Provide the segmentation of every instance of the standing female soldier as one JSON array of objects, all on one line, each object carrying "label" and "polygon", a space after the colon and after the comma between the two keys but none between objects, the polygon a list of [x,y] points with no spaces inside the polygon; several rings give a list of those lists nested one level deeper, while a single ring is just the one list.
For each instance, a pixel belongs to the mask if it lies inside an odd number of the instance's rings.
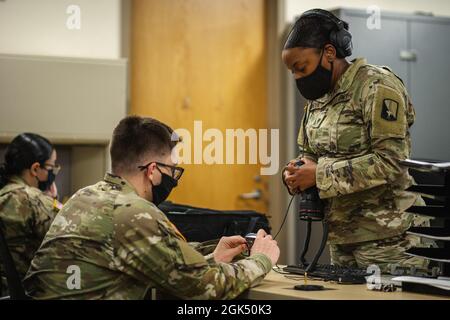
[{"label": "standing female soldier", "polygon": [[320,198],[325,199],[332,263],[339,266],[365,267],[375,263],[385,272],[389,264],[410,265],[426,267],[424,260],[407,256],[405,251],[416,244],[417,238],[405,235],[414,216],[406,212],[408,208],[423,201],[412,193],[404,191],[414,182],[406,170],[400,166],[399,160],[409,157],[411,147],[409,129],[415,118],[414,110],[402,81],[390,69],[367,64],[364,59],[356,59],[350,63],[344,58],[351,55],[352,45],[348,25],[326,10],[314,9],[303,14],[296,22],[288,38],[283,51],[283,61],[294,76],[300,93],[307,99],[298,141],[305,164],[300,168],[294,165],[294,160],[286,167],[283,176],[291,192],[297,192],[314,186],[318,187]]},{"label": "standing female soldier", "polygon": [[24,278],[35,252],[39,247],[58,209],[59,204],[56,200],[56,189],[54,184],[55,176],[60,168],[55,164],[57,156],[55,149],[48,140],[38,135],[30,133],[24,133],[15,137],[8,147],[5,156],[5,161],[0,167],[0,219],[3,227],[1,231],[4,235],[19,275]]}]

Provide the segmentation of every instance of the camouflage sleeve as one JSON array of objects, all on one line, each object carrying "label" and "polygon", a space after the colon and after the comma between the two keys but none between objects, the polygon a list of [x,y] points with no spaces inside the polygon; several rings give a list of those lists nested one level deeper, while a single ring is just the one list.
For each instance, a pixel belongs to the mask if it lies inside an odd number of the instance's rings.
[{"label": "camouflage sleeve", "polygon": [[188,242],[188,243],[191,247],[205,256],[210,254],[214,251],[217,246],[220,239],[214,239],[216,240],[212,240],[201,242]]},{"label": "camouflage sleeve", "polygon": [[305,135],[305,124],[307,120],[307,116],[309,111],[309,104],[305,104],[304,110],[298,135],[297,142],[299,149],[299,154],[298,159],[304,157],[314,161],[317,162],[317,158],[318,158],[311,149],[307,138]]},{"label": "camouflage sleeve", "polygon": [[369,134],[371,147],[370,153],[352,159],[338,161],[326,157],[319,159],[316,174],[317,187],[321,198],[328,198],[353,193],[389,183],[393,183],[407,171],[399,165],[399,160],[407,158],[410,152],[410,143],[408,127],[414,120],[414,112],[403,86],[383,83],[383,80],[364,85],[362,92],[363,100],[362,109],[363,117]]},{"label": "camouflage sleeve", "polygon": [[232,264],[207,262],[204,256],[193,248],[185,241],[178,236],[169,223],[152,213],[151,210],[131,212],[116,215],[116,223],[117,255],[120,262],[121,270],[140,281],[145,281],[167,293],[183,299],[233,299],[252,286],[260,282],[272,267],[270,259],[264,255],[258,254]]},{"label": "camouflage sleeve", "polygon": [[33,214],[32,223],[32,229],[36,236],[40,239],[44,239],[45,235],[49,229],[52,222],[56,214],[57,209],[55,208],[53,199],[50,197],[43,194],[34,199],[30,199]]},{"label": "camouflage sleeve", "polygon": [[188,244],[195,250],[199,252],[205,257],[206,261],[210,264],[215,262],[213,253],[220,239],[215,239],[217,240],[212,240],[204,242],[189,242]]}]

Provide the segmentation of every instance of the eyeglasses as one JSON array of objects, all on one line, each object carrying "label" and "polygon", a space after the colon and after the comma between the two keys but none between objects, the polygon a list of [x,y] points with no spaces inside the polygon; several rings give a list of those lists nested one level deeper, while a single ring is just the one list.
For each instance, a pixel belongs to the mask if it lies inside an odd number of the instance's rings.
[{"label": "eyeglasses", "polygon": [[[57,164],[53,165],[53,164],[44,163],[41,167],[42,167],[42,169],[49,171],[53,171],[53,174],[56,175],[58,174],[61,169],[61,166]],[[46,168],[49,167],[50,167],[50,169]]]},{"label": "eyeglasses", "polygon": [[145,170],[146,169],[153,163],[154,163],[158,166],[162,166],[171,169],[171,177],[178,181],[181,177],[184,171],[184,168],[179,167],[166,164],[158,162],[154,162],[154,161],[142,166],[137,167],[141,170]]}]

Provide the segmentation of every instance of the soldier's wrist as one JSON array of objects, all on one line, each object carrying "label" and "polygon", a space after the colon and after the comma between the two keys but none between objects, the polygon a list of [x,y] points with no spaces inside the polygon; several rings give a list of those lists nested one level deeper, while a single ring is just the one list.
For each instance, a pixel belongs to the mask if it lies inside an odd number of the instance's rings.
[{"label": "soldier's wrist", "polygon": [[211,264],[217,262],[215,261],[214,252],[211,253],[204,256],[204,257],[208,264]]},{"label": "soldier's wrist", "polygon": [[253,260],[261,265],[262,265],[265,274],[269,273],[272,269],[273,266],[272,263],[271,259],[266,255],[262,253],[256,253],[254,254],[253,254],[249,257],[247,259]]}]

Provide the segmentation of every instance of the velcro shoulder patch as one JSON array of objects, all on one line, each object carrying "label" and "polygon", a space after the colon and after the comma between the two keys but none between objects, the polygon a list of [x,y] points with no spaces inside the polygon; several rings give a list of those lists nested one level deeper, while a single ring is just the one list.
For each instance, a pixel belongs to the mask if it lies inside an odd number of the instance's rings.
[{"label": "velcro shoulder patch", "polygon": [[374,97],[372,113],[372,137],[406,137],[407,126],[405,104],[404,98],[399,90],[380,84],[377,85],[377,90]]},{"label": "velcro shoulder patch", "polygon": [[189,267],[200,267],[208,264],[204,256],[200,253],[191,247],[190,247],[188,243],[182,240],[177,240],[178,245],[182,255],[183,260],[185,265]]}]

